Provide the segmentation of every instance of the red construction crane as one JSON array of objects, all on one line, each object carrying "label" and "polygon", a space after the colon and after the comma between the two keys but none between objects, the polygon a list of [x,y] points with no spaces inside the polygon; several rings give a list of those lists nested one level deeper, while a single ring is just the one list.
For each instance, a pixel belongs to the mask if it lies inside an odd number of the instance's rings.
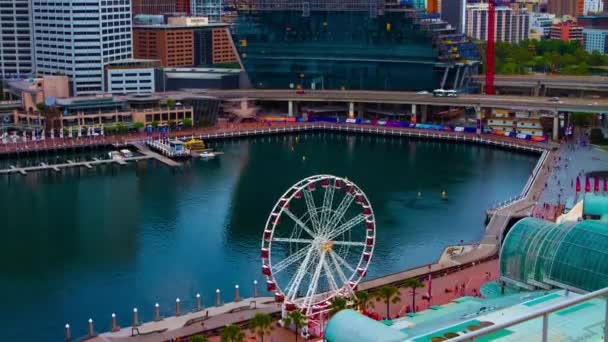
[{"label": "red construction crane", "polygon": [[495,65],[495,34],[496,0],[488,0],[487,33],[486,63],[485,86],[485,95],[494,95],[494,87]]}]

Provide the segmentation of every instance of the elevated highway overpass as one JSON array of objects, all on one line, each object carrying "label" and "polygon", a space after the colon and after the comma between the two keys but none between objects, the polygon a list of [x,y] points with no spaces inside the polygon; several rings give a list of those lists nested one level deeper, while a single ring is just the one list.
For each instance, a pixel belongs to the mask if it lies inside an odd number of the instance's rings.
[{"label": "elevated highway overpass", "polygon": [[339,90],[307,90],[302,94],[297,94],[295,90],[288,89],[284,90],[271,90],[253,89],[251,90],[215,90],[205,91],[204,95],[216,97],[224,101],[253,100],[257,101],[312,102],[326,102],[350,104],[352,113],[354,104],[365,103],[426,105],[435,106],[470,107],[476,107],[481,109],[490,108],[535,111],[543,111],[548,113],[569,112],[604,113],[608,113],[608,99],[562,98],[558,101],[553,101],[549,98],[529,96],[504,96],[500,95],[490,96],[475,94],[464,94],[457,97],[435,97],[431,94],[422,94],[414,92],[375,91]]},{"label": "elevated highway overpass", "polygon": [[[608,77],[598,76],[577,76],[555,75],[531,74],[533,75],[495,75],[495,86],[499,91],[506,92],[516,92],[525,93],[534,96],[545,96],[571,94],[582,97],[586,95],[608,95]],[[482,88],[485,86],[485,75],[472,75],[471,80]]]}]

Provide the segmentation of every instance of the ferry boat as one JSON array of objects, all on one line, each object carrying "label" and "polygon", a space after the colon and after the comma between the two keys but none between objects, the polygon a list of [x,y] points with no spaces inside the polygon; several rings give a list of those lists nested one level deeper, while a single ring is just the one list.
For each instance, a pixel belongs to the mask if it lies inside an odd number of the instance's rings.
[{"label": "ferry boat", "polygon": [[124,158],[128,158],[133,157],[133,153],[128,149],[122,149],[121,148],[120,153]]},{"label": "ferry boat", "polygon": [[110,159],[115,160],[123,160],[124,158],[122,154],[118,151],[112,151],[108,153]]},{"label": "ferry boat", "polygon": [[192,152],[194,154],[199,154],[205,151],[206,147],[206,146],[203,140],[195,139],[191,139],[185,143],[186,148]]}]

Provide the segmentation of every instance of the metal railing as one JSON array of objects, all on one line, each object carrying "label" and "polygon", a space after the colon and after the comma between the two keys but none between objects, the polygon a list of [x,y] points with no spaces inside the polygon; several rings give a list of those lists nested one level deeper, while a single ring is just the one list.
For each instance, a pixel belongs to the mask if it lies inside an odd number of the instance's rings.
[{"label": "metal railing", "polygon": [[546,160],[549,152],[544,150],[531,174],[521,193],[508,199],[498,203],[489,210],[497,211],[507,207],[521,200],[525,199],[528,195],[531,189],[533,184],[541,170],[542,166]]},{"label": "metal railing", "polygon": [[539,317],[543,317],[542,330],[542,342],[547,342],[548,340],[549,314],[595,298],[604,297],[603,299],[606,300],[606,307],[604,319],[604,331],[603,341],[608,342],[608,296],[608,288],[604,288],[599,290],[566,300],[560,303],[555,304],[531,313],[526,314],[508,321],[490,326],[450,339],[450,341],[457,342],[469,341],[474,342],[476,338],[482,337],[492,333]]}]

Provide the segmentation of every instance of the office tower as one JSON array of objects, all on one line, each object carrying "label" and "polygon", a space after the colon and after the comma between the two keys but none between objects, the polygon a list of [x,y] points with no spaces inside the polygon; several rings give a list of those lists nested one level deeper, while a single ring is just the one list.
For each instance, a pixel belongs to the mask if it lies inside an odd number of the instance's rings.
[{"label": "office tower", "polygon": [[[510,7],[502,6],[496,6],[496,18],[495,33],[496,41],[517,42],[524,40],[528,38],[530,18],[525,9],[514,11]],[[467,5],[466,20],[466,34],[471,37],[481,40],[487,40],[487,28],[488,6],[486,2],[481,4],[473,4]]]},{"label": "office tower", "polygon": [[192,16],[205,17],[209,18],[209,21],[213,23],[221,22],[222,10],[222,0],[191,0],[190,3]]},{"label": "office tower", "polygon": [[30,76],[33,70],[32,36],[31,19],[31,9],[29,0],[2,0],[0,3],[0,33],[0,76],[2,79],[21,78]]},{"label": "office tower", "polygon": [[104,77],[104,65],[110,62],[132,58],[131,33],[131,4],[129,0],[83,0],[79,2],[66,2],[62,0],[35,0],[33,4],[33,15],[35,54],[35,66],[38,74],[63,74],[70,77],[73,94],[78,95],[96,94],[103,91]]}]

